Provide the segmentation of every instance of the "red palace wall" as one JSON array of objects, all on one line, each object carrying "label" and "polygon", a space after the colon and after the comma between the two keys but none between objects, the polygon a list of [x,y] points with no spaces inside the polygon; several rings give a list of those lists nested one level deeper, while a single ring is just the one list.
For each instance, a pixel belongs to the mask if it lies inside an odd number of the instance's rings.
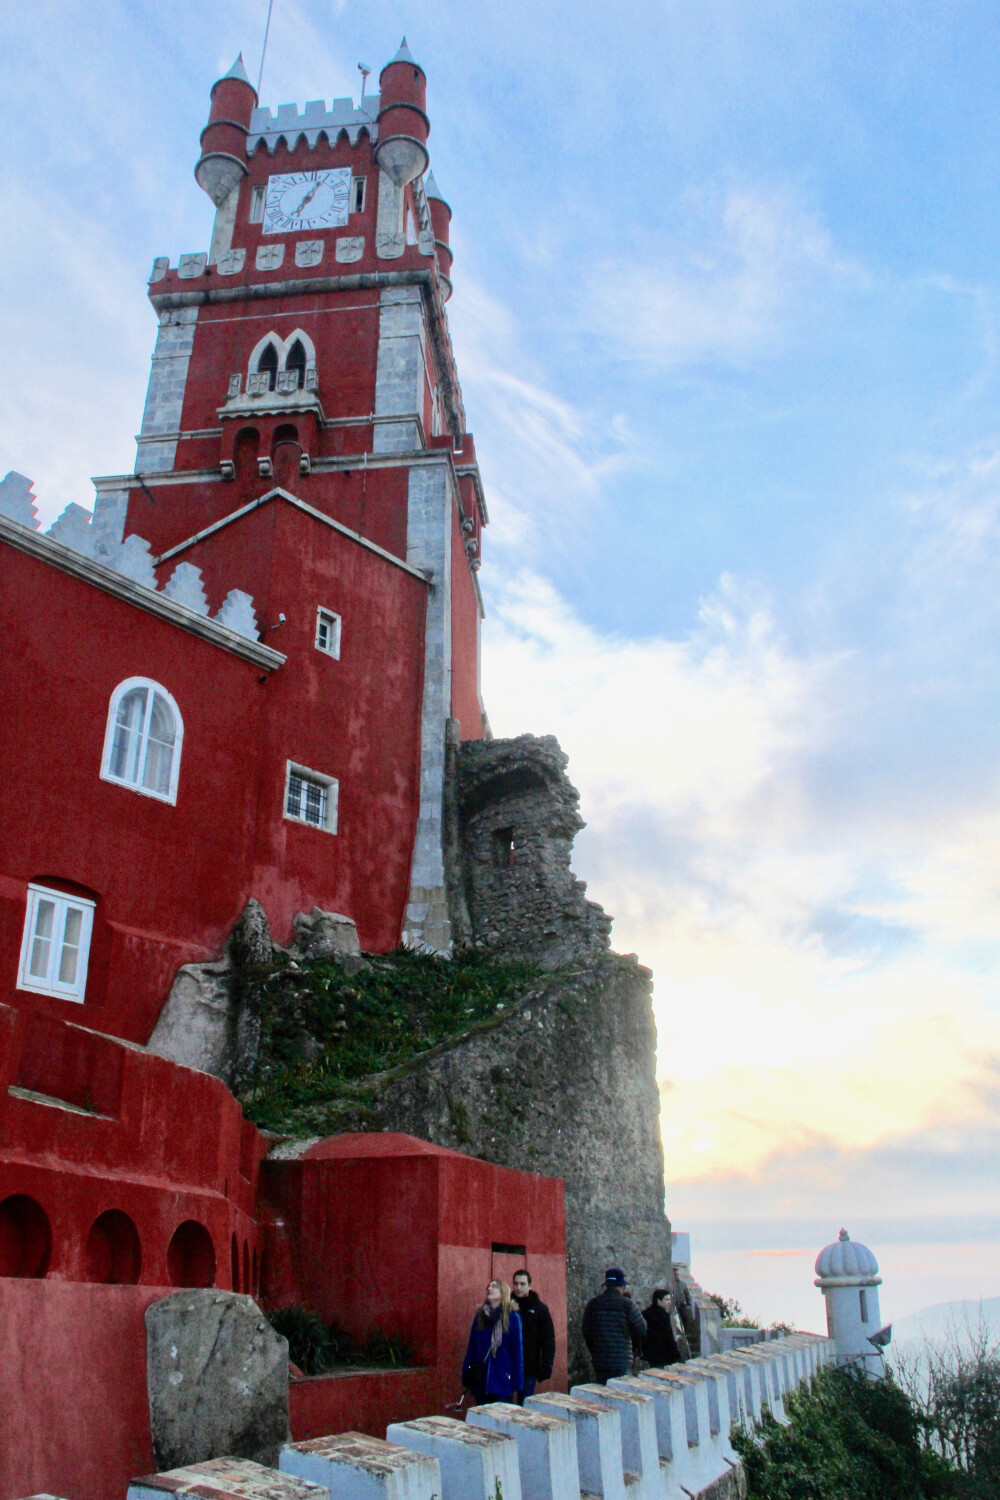
[{"label": "red palace wall", "polygon": [[[549,1306],[556,1326],[558,1357],[552,1385],[566,1386],[565,1192],[561,1181],[499,1167],[399,1134],[335,1136],[317,1144],[297,1160],[269,1161],[263,1167],[262,1191],[280,1217],[298,1224],[293,1255],[296,1282],[263,1289],[278,1302],[303,1301],[327,1320],[334,1317],[358,1340],[377,1329],[403,1335],[414,1347],[417,1362],[437,1369],[436,1410],[460,1395],[460,1373],[472,1317],[493,1274],[509,1279],[520,1264],[528,1266],[540,1295]],[[524,1253],[503,1254],[503,1246],[524,1247]]]}]

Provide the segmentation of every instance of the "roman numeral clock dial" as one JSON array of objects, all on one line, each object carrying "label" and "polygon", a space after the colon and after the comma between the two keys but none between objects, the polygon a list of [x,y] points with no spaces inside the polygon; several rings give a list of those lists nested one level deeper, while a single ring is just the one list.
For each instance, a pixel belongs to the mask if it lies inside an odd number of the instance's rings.
[{"label": "roman numeral clock dial", "polygon": [[269,176],[264,209],[263,234],[280,234],[344,226],[348,221],[351,171],[349,167]]}]

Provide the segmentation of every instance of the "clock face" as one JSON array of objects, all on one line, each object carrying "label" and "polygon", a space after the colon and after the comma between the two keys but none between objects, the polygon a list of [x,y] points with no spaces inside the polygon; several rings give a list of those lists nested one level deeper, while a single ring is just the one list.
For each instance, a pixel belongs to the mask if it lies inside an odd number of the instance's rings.
[{"label": "clock face", "polygon": [[263,234],[280,234],[343,226],[348,223],[351,171],[349,167],[306,172],[272,175],[268,180],[264,211]]}]

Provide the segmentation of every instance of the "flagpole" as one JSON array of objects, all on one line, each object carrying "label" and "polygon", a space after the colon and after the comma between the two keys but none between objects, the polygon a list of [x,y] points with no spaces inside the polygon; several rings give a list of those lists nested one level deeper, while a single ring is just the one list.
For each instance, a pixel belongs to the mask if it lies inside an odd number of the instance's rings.
[{"label": "flagpole", "polygon": [[274,0],[269,0],[267,14],[264,38],[261,56],[257,87],[258,103],[260,98],[260,92],[264,63],[265,59]]}]

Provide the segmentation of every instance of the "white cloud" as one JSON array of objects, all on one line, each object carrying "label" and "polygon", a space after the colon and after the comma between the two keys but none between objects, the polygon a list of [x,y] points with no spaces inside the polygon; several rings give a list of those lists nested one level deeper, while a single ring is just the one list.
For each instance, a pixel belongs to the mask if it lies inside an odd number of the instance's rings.
[{"label": "white cloud", "polygon": [[[796,653],[779,633],[768,603],[724,579],[688,640],[627,641],[601,635],[583,623],[545,581],[522,574],[502,594],[485,636],[484,671],[495,732],[553,731],[566,749],[590,827],[580,839],[578,863],[596,897],[615,915],[615,946],[638,951],[653,968],[669,1179],[718,1186],[720,1174],[742,1173],[760,1187],[760,1204],[777,1211],[809,1182],[845,1185],[841,1152],[867,1153],[947,1127],[974,1136],[990,1119],[987,1055],[1000,1052],[1000,1000],[991,964],[976,972],[953,947],[990,943],[1000,929],[1000,883],[996,877],[1000,800],[983,788],[977,816],[915,806],[906,827],[868,806],[838,826],[810,785],[810,766],[837,746],[845,728],[838,706],[857,663],[846,655]],[[969,1190],[956,1180],[953,1197]]]},{"label": "white cloud", "polygon": [[656,246],[621,246],[614,263],[602,265],[586,304],[588,316],[595,315],[602,335],[616,353],[666,368],[707,360],[738,361],[762,355],[774,347],[808,290],[839,283],[864,288],[870,279],[862,267],[836,256],[829,233],[816,215],[801,207],[789,189],[756,190],[745,186],[720,194],[704,191],[687,195],[682,227],[674,236],[666,232]]}]

